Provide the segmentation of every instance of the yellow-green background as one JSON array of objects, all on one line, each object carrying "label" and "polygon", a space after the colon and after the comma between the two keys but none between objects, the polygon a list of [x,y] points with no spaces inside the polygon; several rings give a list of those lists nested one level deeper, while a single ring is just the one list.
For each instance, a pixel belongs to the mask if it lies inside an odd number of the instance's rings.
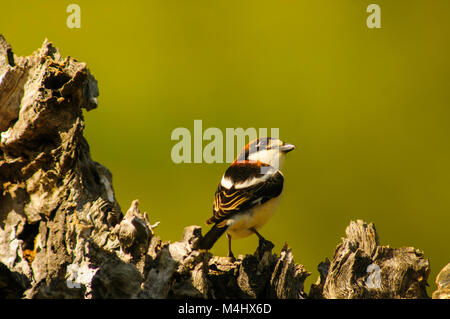
[{"label": "yellow-green background", "polygon": [[[304,264],[313,274],[307,282],[307,288],[317,277],[316,265],[325,257],[331,257],[350,220],[359,218],[376,224],[382,245],[419,247],[431,261],[430,292],[434,290],[436,273],[450,260],[449,236],[450,182],[450,17],[450,2],[432,0],[376,1],[381,7],[382,29],[368,29],[366,25],[366,8],[372,1],[227,0],[93,1],[1,1],[0,30],[12,45],[16,54],[27,55],[39,47],[47,36],[63,53],[86,62],[100,84],[99,108],[86,114],[86,136],[90,144],[93,158],[106,166],[113,172],[116,195],[124,212],[135,197],[140,200],[142,210],[148,211],[152,222],[162,221],[157,230],[164,240],[179,240],[184,226],[203,223],[211,214],[213,193],[227,164],[174,164],[171,160],[171,130],[181,126],[193,130],[193,119],[202,119],[204,127],[256,127],[279,127],[281,138],[296,145],[297,149],[289,155],[284,168],[285,194],[278,212],[261,232],[276,245],[277,253],[285,241],[292,246],[296,262]],[[81,29],[68,29],[66,8],[72,2],[81,6]],[[257,245],[257,237],[234,241],[234,253],[252,253]],[[212,250],[217,254],[226,254],[226,241],[224,237]]]}]

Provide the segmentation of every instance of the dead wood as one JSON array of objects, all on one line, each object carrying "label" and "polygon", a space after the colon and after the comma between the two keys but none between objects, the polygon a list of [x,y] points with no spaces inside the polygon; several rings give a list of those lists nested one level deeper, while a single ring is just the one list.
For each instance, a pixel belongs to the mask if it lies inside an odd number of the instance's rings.
[{"label": "dead wood", "polygon": [[[0,298],[307,298],[304,289],[304,281],[309,274],[302,265],[295,263],[290,249],[286,244],[278,256],[265,247],[259,247],[253,255],[240,256],[235,261],[198,250],[196,246],[202,235],[201,226],[187,226],[180,241],[172,243],[161,240],[156,234],[147,213],[139,211],[138,201],[134,201],[124,216],[115,198],[111,173],[105,167],[91,159],[88,143],[83,136],[84,120],[82,108],[88,111],[96,108],[98,93],[97,82],[84,63],[69,57],[62,57],[54,46],[46,40],[40,49],[25,58],[16,56],[4,38],[0,38]],[[327,260],[319,265],[320,278],[310,291],[309,298],[427,298],[425,288],[429,271],[428,262],[420,251],[413,248],[395,249],[379,245],[374,225],[358,221],[351,223],[347,230],[347,236],[338,247],[331,262]],[[372,274],[379,268],[380,281]]]}]

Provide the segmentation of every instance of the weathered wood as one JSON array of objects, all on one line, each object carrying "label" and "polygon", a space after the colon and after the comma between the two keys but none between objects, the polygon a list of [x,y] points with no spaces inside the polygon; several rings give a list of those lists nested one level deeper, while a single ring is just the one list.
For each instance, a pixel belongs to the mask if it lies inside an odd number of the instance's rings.
[{"label": "weathered wood", "polygon": [[[295,263],[290,249],[286,244],[278,257],[268,245],[258,247],[253,255],[240,256],[235,260],[225,257],[218,257],[196,248],[203,232],[199,226],[186,227],[180,241],[172,243],[163,241],[158,237],[145,212],[141,212],[135,200],[124,216],[115,198],[111,174],[105,167],[91,159],[88,145],[83,136],[84,122],[82,109],[91,110],[97,107],[98,90],[96,81],[84,64],[69,57],[63,58],[52,44],[46,40],[41,48],[28,57],[16,57],[4,38],[0,38],[0,298],[291,298],[305,298],[304,281],[309,274],[302,265]],[[311,289],[309,298],[424,298],[429,267],[421,252],[413,248],[392,249],[378,244],[374,227],[359,221],[352,222],[347,230],[347,237],[337,249],[334,258],[319,265],[321,278]],[[376,264],[381,268],[381,288],[373,289],[367,287],[367,265]]]},{"label": "weathered wood", "polygon": [[450,299],[450,263],[449,263],[441,270],[436,279],[437,289],[433,294],[432,297],[434,299]]},{"label": "weathered wood", "polygon": [[362,220],[350,223],[346,230],[347,237],[343,238],[343,242],[336,249],[333,259],[330,264],[323,287],[323,298],[427,298],[426,290],[428,274],[430,270],[428,260],[424,258],[422,252],[412,247],[394,248],[379,245],[377,233],[373,224],[367,224]]}]

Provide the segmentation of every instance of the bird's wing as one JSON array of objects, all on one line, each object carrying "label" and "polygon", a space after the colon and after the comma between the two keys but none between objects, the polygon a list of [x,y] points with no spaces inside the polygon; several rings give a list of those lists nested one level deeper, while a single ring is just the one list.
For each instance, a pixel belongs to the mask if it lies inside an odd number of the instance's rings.
[{"label": "bird's wing", "polygon": [[209,224],[218,222],[220,226],[224,226],[227,219],[240,212],[248,210],[250,208],[264,203],[270,199],[280,195],[282,191],[284,180],[283,176],[280,171],[268,165],[257,162],[246,161],[246,162],[233,163],[226,171],[216,191],[214,200],[213,211],[213,216],[206,222]]}]

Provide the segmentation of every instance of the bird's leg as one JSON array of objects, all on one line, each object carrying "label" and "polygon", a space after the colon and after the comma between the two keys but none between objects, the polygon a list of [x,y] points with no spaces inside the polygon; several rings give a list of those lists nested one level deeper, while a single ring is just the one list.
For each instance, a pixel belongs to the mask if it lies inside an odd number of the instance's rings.
[{"label": "bird's leg", "polygon": [[231,235],[227,233],[228,243],[228,257],[229,257],[233,260],[235,260],[235,258],[232,252],[231,247]]},{"label": "bird's leg", "polygon": [[257,229],[252,228],[252,230],[258,237],[260,241],[268,241],[260,234],[258,234],[260,233],[255,230]]},{"label": "bird's leg", "polygon": [[269,251],[269,252],[274,248],[274,244],[271,242],[267,240],[260,234],[255,230],[257,229],[252,228],[251,230],[257,235],[259,239],[259,243],[257,251],[257,254],[261,259],[264,254],[265,251]]}]

